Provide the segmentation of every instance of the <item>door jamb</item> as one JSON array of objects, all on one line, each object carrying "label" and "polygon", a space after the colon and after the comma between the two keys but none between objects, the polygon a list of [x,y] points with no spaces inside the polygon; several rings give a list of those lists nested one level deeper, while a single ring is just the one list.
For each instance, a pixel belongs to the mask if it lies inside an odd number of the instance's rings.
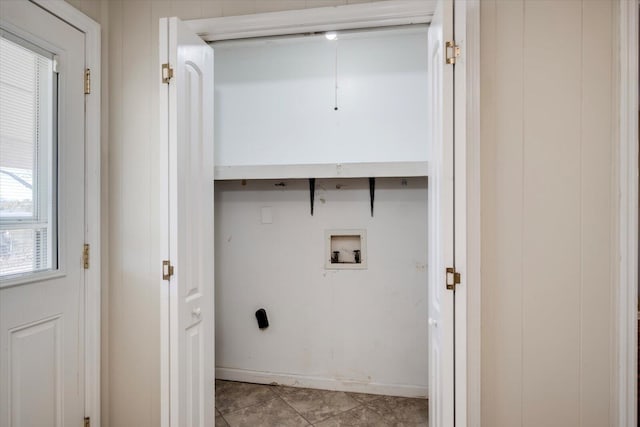
[{"label": "door jamb", "polygon": [[454,66],[456,93],[463,92],[464,102],[455,101],[455,139],[454,143],[456,167],[455,186],[455,227],[456,231],[455,252],[455,266],[462,279],[455,292],[455,360],[455,412],[456,426],[480,426],[481,420],[480,389],[481,375],[481,296],[480,243],[481,225],[480,221],[481,189],[480,134],[480,0],[454,0],[454,31],[456,42],[461,48],[461,56]]},{"label": "door jamb", "polygon": [[[481,291],[480,258],[480,80],[480,23],[479,0],[455,0],[456,19],[464,18],[463,26],[464,40],[457,40],[462,46],[462,55],[456,66],[464,81],[466,105],[462,107],[465,116],[462,148],[459,153],[462,157],[461,164],[465,166],[461,175],[465,182],[457,191],[456,199],[462,201],[462,212],[456,214],[456,224],[462,224],[465,236],[458,239],[456,254],[456,269],[463,273],[463,279],[456,292],[456,306],[464,309],[456,311],[456,346],[465,350],[456,355],[455,365],[457,402],[463,403],[455,408],[457,426],[480,425],[480,343],[481,339],[480,318]],[[407,23],[428,22],[435,8],[435,2],[425,2],[421,0],[394,0],[335,7],[288,11],[264,14],[199,19],[184,21],[206,41],[298,33],[310,31],[324,31],[365,26],[370,27]]]},{"label": "door jamb", "polygon": [[638,347],[637,343],[638,301],[638,198],[639,185],[638,94],[639,80],[638,67],[639,49],[638,30],[639,10],[637,1],[620,0],[618,12],[619,43],[618,96],[620,117],[619,121],[617,159],[614,159],[617,176],[613,202],[617,204],[616,230],[619,250],[613,252],[616,278],[615,285],[616,289],[614,304],[614,336],[616,357],[612,360],[615,382],[612,405],[613,425],[637,425],[637,367]]},{"label": "door jamb", "polygon": [[101,28],[99,24],[63,0],[29,0],[76,28],[85,34],[85,68],[91,69],[91,93],[85,96],[85,243],[90,245],[90,267],[84,271],[85,293],[85,417],[90,417],[92,427],[100,427],[101,415],[101,225],[101,125],[100,121],[101,93]]}]

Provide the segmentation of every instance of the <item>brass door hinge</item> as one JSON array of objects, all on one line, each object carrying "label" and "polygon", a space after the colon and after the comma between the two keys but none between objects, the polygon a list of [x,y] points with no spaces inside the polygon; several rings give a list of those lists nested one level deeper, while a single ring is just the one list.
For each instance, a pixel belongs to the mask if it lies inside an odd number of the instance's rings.
[{"label": "brass door hinge", "polygon": [[86,70],[85,68],[84,79],[84,93],[86,94],[90,94],[91,92],[91,70],[87,68]]},{"label": "brass door hinge", "polygon": [[89,427],[91,426],[90,417],[85,417],[84,420],[84,427]]},{"label": "brass door hinge", "polygon": [[456,41],[446,41],[445,45],[446,59],[446,64],[450,64],[452,65],[456,63],[456,58],[461,55],[460,54],[460,47],[454,42]]},{"label": "brass door hinge", "polygon": [[171,264],[169,260],[165,260],[162,262],[163,276],[163,280],[170,280],[170,278],[174,273],[174,268]]},{"label": "brass door hinge", "polygon": [[89,269],[90,251],[90,245],[88,244],[84,244],[83,249],[83,263],[84,269]]},{"label": "brass door hinge", "polygon": [[461,281],[461,277],[460,273],[456,272],[455,268],[448,267],[447,269],[446,267],[446,289],[449,290],[454,290],[455,292],[456,286],[458,283],[459,285]]},{"label": "brass door hinge", "polygon": [[173,76],[174,72],[173,70],[168,63],[164,63],[163,65],[162,63],[162,83],[164,83],[168,84]]}]

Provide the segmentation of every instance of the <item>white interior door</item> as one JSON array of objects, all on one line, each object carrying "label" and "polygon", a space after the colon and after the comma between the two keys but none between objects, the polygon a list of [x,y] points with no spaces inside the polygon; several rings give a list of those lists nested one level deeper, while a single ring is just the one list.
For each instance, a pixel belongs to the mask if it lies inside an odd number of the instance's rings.
[{"label": "white interior door", "polygon": [[84,272],[82,259],[85,221],[84,202],[84,34],[41,8],[28,1],[0,1],[0,426],[60,426],[81,425],[84,415]]},{"label": "white interior door", "polygon": [[[162,169],[166,183],[165,254],[175,270],[165,285],[166,296],[163,300],[163,352],[168,352],[162,363],[163,381],[163,405],[169,408],[163,415],[163,424],[178,427],[213,426],[215,413],[214,404],[215,363],[214,342],[214,259],[213,212],[214,180],[213,137],[213,50],[177,18],[163,18],[160,23],[160,64],[169,64],[174,75],[161,88],[161,121],[164,127],[161,131],[167,145],[163,149]],[[165,70],[165,77],[169,77],[169,71]]]},{"label": "white interior door", "polygon": [[453,67],[445,62],[446,51],[445,42],[453,39],[453,0],[439,0],[428,34],[429,66],[430,127],[432,134],[432,173],[430,177],[428,202],[430,219],[429,278],[429,344],[429,425],[433,427],[454,426],[454,292],[446,288],[446,267],[454,267],[454,202],[454,174],[453,140],[454,134]]}]

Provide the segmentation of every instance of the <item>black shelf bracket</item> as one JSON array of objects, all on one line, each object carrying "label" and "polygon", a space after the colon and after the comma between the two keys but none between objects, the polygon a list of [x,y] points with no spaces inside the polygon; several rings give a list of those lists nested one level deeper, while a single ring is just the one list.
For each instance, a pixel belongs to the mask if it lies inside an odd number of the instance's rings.
[{"label": "black shelf bracket", "polygon": [[374,208],[375,188],[375,178],[371,177],[370,179],[369,177],[370,200],[371,217],[375,216],[374,215]]},{"label": "black shelf bracket", "polygon": [[314,214],[314,207],[315,187],[315,178],[309,178],[309,182],[310,202],[310,211],[312,217]]}]

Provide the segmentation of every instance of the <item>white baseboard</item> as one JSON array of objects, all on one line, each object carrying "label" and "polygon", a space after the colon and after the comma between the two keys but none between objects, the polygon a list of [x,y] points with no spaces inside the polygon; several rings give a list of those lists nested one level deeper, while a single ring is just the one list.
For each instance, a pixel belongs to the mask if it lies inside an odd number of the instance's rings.
[{"label": "white baseboard", "polygon": [[280,373],[264,372],[232,368],[228,368],[216,367],[216,379],[234,381],[264,384],[271,384],[339,391],[365,393],[407,397],[427,398],[428,394],[428,390],[426,386],[396,384],[389,384],[366,382],[362,382],[351,380],[342,380],[330,378],[306,376],[302,375]]}]

